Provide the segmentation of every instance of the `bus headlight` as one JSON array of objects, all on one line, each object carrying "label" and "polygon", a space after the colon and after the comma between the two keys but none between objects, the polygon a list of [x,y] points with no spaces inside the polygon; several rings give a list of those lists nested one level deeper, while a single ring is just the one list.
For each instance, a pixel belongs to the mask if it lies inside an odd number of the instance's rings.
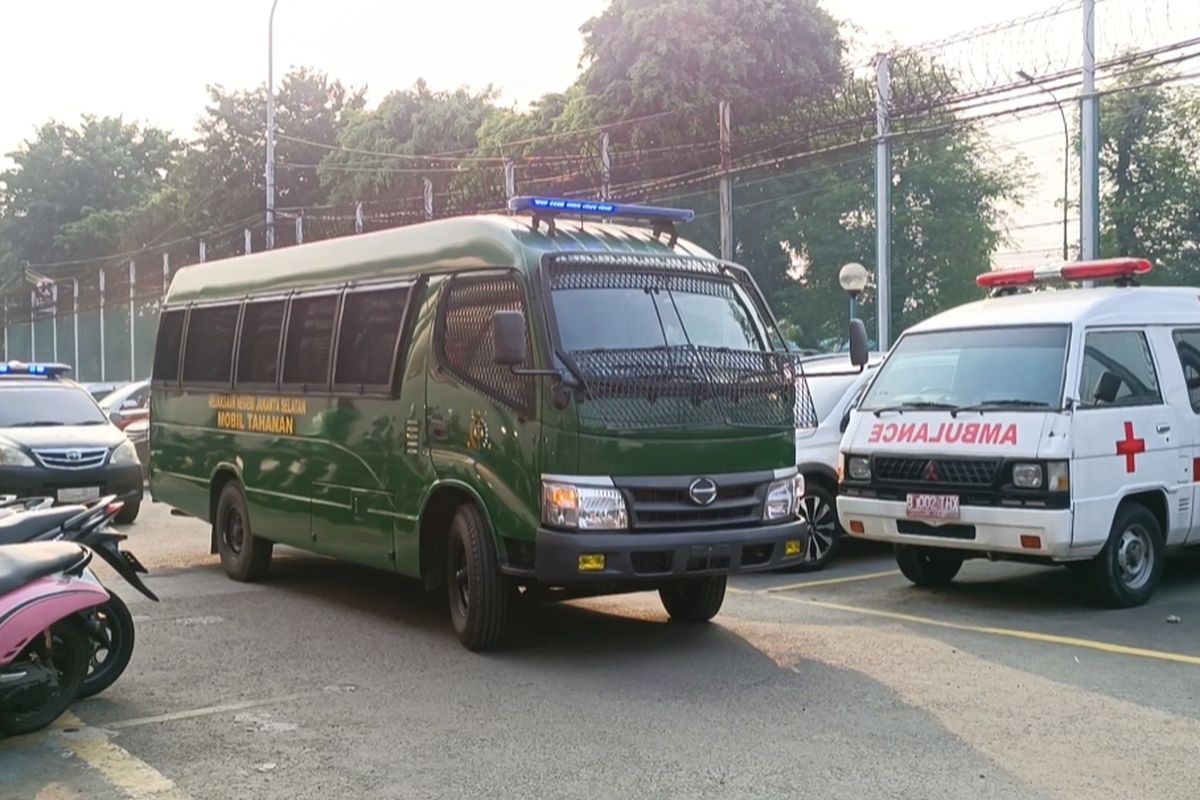
[{"label": "bus headlight", "polygon": [[1032,489],[1042,488],[1043,483],[1043,474],[1042,465],[1035,463],[1018,463],[1013,465],[1013,485],[1019,488]]},{"label": "bus headlight", "polygon": [[624,498],[619,490],[612,488],[580,486],[564,483],[542,481],[542,520],[544,524],[559,528],[571,528],[581,530],[619,530],[628,528],[628,516]]},{"label": "bus headlight", "polygon": [[764,505],[763,520],[767,522],[793,518],[798,515],[800,507],[800,499],[805,491],[805,483],[803,475],[798,474],[773,481],[768,488]]}]

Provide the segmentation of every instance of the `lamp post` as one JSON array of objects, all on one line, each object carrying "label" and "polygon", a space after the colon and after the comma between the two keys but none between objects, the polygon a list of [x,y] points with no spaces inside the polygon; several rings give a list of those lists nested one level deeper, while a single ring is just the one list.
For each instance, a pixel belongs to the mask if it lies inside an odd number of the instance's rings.
[{"label": "lamp post", "polygon": [[855,309],[856,299],[866,287],[869,279],[869,273],[864,266],[856,262],[851,262],[844,265],[839,271],[838,278],[841,287],[850,297],[850,320],[855,319]]},{"label": "lamp post", "polygon": [[274,245],[275,197],[275,131],[274,108],[273,63],[273,20],[278,0],[273,0],[269,16],[268,33],[268,52],[266,142],[265,188],[266,226],[266,249],[272,249]]},{"label": "lamp post", "polygon": [[1062,121],[1064,137],[1064,163],[1063,186],[1063,226],[1062,259],[1065,262],[1069,260],[1069,224],[1068,220],[1069,198],[1070,143],[1069,132],[1069,126],[1062,103],[1052,91],[1037,83],[1034,77],[1024,70],[1018,70],[1017,75],[1031,86],[1040,90],[1049,95],[1058,109]]}]

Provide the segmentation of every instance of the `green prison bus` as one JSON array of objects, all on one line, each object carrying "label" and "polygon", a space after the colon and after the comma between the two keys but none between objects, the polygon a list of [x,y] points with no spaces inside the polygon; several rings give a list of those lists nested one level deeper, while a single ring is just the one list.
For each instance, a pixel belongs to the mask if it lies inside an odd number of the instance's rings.
[{"label": "green prison bus", "polygon": [[747,271],[676,237],[675,224],[691,217],[690,211],[539,198],[514,198],[511,214],[454,218],[206,263],[178,272],[162,307],[152,376],[150,482],[154,499],[212,524],[212,545],[229,577],[246,582],[266,575],[275,543],[389,570],[447,591],[454,629],[468,649],[489,649],[502,641],[513,601],[520,595],[554,598],[657,589],[672,620],[705,622],[719,612],[729,573],[784,567],[801,561],[808,529],[798,510],[803,487],[793,457],[796,413],[811,405],[769,310]]}]

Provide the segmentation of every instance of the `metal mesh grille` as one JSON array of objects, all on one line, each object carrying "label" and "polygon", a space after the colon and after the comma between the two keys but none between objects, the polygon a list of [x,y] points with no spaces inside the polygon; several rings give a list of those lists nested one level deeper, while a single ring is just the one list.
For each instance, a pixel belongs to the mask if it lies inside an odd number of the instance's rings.
[{"label": "metal mesh grille", "polygon": [[714,275],[722,275],[722,267],[720,263],[710,259],[681,256],[657,255],[651,256],[624,254],[580,253],[576,254],[561,254],[553,257],[552,262],[558,266],[585,266],[589,268],[603,268],[628,270],[632,269],[673,270]]},{"label": "metal mesh grille", "polygon": [[442,301],[438,342],[440,360],[445,368],[460,379],[517,410],[528,413],[533,405],[533,378],[514,374],[509,368],[494,364],[494,346],[492,334],[492,315],[497,310],[525,311],[520,285],[510,275],[488,275],[476,277],[455,278],[445,287]]},{"label": "metal mesh grille", "polygon": [[1001,463],[998,459],[935,459],[907,457],[877,456],[874,462],[874,471],[877,478],[884,481],[930,483],[942,483],[977,486],[991,486]]},{"label": "metal mesh grille", "polygon": [[747,351],[687,345],[669,347],[575,352],[571,354],[585,381],[585,397],[579,408],[581,420],[611,428],[678,427],[704,425],[728,425],[752,427],[816,427],[816,413],[798,361],[793,354],[762,351]]},{"label": "metal mesh grille", "polygon": [[551,280],[551,290],[594,289],[655,289],[723,297],[731,297],[733,293],[728,283],[710,278],[680,274],[662,274],[631,272],[627,270],[612,271],[581,267],[554,270]]}]

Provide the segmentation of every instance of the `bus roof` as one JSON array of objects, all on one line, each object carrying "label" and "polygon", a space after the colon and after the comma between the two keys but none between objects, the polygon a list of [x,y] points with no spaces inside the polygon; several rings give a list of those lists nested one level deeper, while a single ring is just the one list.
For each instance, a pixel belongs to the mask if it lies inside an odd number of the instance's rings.
[{"label": "bus roof", "polygon": [[680,238],[672,249],[648,228],[559,218],[555,235],[551,237],[544,226],[535,232],[528,217],[482,215],[451,218],[367,234],[360,234],[210,262],[180,270],[172,282],[165,302],[170,304],[238,298],[248,294],[263,294],[347,282],[413,275],[431,269],[505,267],[533,269],[543,253],[571,251],[672,254],[711,258],[712,254]]}]

